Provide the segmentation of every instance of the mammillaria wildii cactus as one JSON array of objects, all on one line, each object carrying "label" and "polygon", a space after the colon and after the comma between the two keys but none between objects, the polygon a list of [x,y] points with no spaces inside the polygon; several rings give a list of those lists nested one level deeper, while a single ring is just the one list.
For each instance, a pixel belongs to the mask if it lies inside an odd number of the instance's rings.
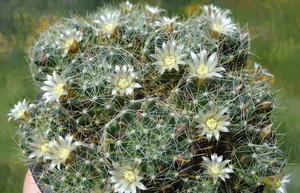
[{"label": "mammillaria wildii cactus", "polygon": [[182,19],[178,17],[168,18],[165,14],[165,10],[147,5],[136,6],[126,2],[117,7],[106,7],[84,18],[73,16],[69,19],[58,22],[42,33],[34,45],[30,57],[30,68],[35,83],[43,95],[32,104],[19,102],[8,116],[21,122],[18,132],[19,144],[28,161],[33,162],[41,172],[38,177],[45,183],[41,188],[61,192],[117,192],[121,193],[152,192],[261,192],[267,187],[279,193],[287,192],[285,187],[289,180],[284,168],[286,163],[285,154],[280,150],[272,120],[273,109],[277,106],[276,95],[271,84],[273,75],[256,63],[249,61],[250,49],[250,41],[247,29],[241,29],[229,16],[230,10],[223,10],[212,5],[202,7],[190,18]]}]

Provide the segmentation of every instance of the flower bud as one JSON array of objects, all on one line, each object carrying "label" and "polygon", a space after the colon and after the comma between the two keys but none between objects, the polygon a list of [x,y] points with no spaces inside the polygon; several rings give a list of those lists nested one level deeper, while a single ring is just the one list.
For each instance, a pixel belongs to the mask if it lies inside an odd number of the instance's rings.
[{"label": "flower bud", "polygon": [[270,124],[269,124],[263,128],[261,129],[260,133],[263,138],[269,138],[270,137],[272,133],[272,129],[273,123],[272,123]]}]

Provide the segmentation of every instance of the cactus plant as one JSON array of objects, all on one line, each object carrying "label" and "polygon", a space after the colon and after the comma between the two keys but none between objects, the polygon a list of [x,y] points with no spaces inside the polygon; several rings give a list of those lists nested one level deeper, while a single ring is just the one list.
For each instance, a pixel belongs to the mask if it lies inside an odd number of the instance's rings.
[{"label": "cactus plant", "polygon": [[251,61],[250,38],[247,28],[241,28],[230,16],[230,11],[221,9],[212,5],[204,6],[188,18],[167,17],[165,10],[147,5],[133,5],[127,1],[118,7],[107,6],[84,18],[72,14],[70,19],[64,19],[52,25],[48,30],[41,32],[40,37],[33,46],[29,56],[30,68],[35,85],[39,88],[39,97],[31,104],[25,100],[17,104],[8,115],[21,123],[17,131],[19,146],[26,159],[41,171],[38,176],[43,183],[42,190],[51,190],[55,192],[117,192],[122,193],[153,192],[262,192],[266,187],[280,193],[285,193],[289,175],[285,173],[286,153],[280,149],[280,142],[273,126],[274,118],[274,110],[278,105],[277,92],[272,86],[273,76],[259,64]]}]

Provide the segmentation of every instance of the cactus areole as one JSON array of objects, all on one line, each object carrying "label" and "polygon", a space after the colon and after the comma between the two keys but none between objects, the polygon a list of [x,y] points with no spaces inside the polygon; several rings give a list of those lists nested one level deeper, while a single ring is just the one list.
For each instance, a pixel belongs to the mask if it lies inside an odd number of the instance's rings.
[{"label": "cactus areole", "polygon": [[231,12],[211,5],[204,6],[188,18],[178,17],[169,18],[165,10],[147,5],[134,5],[127,1],[116,7],[107,6],[86,17],[71,15],[71,19],[62,19],[40,34],[40,38],[35,42],[29,55],[30,68],[35,85],[40,89],[41,97],[31,103],[25,100],[18,103],[8,116],[21,123],[17,131],[20,149],[28,161],[42,192],[97,193],[101,192],[136,193],[170,193],[261,192],[265,189],[285,193],[289,175],[285,173],[286,155],[280,148],[274,127],[274,108],[278,106],[277,94],[272,85],[275,77],[260,65],[250,60],[250,36],[246,28],[241,28],[231,17]]}]

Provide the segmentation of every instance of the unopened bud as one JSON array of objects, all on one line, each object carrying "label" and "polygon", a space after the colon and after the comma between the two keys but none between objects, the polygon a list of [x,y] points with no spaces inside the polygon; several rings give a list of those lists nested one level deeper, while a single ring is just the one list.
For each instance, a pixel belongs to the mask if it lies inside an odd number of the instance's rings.
[{"label": "unopened bud", "polygon": [[270,137],[272,133],[272,129],[273,123],[270,124],[261,129],[261,133],[260,131],[262,137],[267,138],[269,138]]},{"label": "unopened bud", "polygon": [[243,33],[239,35],[239,39],[242,41],[246,39],[248,37],[249,33],[247,32],[245,33]]},{"label": "unopened bud", "polygon": [[139,121],[143,115],[144,111],[145,110],[137,110],[136,113],[136,117]]},{"label": "unopened bud", "polygon": [[244,87],[244,85],[242,84],[240,84],[236,86],[233,88],[233,93],[235,94],[239,94],[243,91]]},{"label": "unopened bud", "polygon": [[47,65],[49,61],[46,55],[44,54],[39,54],[38,56],[38,60],[39,64],[43,65],[41,66],[46,66]]},{"label": "unopened bud", "polygon": [[118,131],[114,133],[115,137],[118,139],[124,139],[126,136],[125,132],[121,131]]},{"label": "unopened bud", "polygon": [[85,33],[87,31],[83,28],[82,28],[79,30],[83,33]]},{"label": "unopened bud", "polygon": [[259,106],[262,108],[266,109],[271,106],[272,102],[268,101],[264,101],[266,102],[262,102]]},{"label": "unopened bud", "polygon": [[247,164],[249,159],[247,155],[242,155],[240,159],[239,160],[240,163],[244,165]]},{"label": "unopened bud", "polygon": [[185,159],[183,155],[181,154],[177,154],[174,158],[175,161],[179,166],[183,166],[185,162]]},{"label": "unopened bud", "polygon": [[187,124],[186,123],[182,123],[177,125],[176,126],[174,130],[176,132],[174,133],[181,134],[185,132],[187,128]]},{"label": "unopened bud", "polygon": [[87,98],[81,100],[81,105],[82,103],[83,107],[88,107],[90,105],[91,101]]}]

